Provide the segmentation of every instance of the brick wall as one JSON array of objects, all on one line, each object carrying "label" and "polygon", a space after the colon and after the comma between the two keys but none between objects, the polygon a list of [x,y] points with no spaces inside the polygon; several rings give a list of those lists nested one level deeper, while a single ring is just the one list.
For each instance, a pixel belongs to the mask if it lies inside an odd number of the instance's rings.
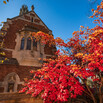
[{"label": "brick wall", "polygon": [[9,64],[1,64],[0,67],[0,81],[3,81],[5,77],[6,76],[10,73],[14,72],[17,73],[20,78],[21,82],[22,80],[23,82],[24,78],[30,78],[31,77],[30,70],[34,69],[38,69],[38,67],[24,66],[15,65]]}]

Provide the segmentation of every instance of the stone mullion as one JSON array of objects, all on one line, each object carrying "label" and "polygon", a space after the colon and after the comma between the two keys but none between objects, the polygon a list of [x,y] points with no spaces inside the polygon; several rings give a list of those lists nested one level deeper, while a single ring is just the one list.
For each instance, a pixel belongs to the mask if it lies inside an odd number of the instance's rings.
[{"label": "stone mullion", "polygon": [[31,40],[31,51],[33,51],[33,40]]},{"label": "stone mullion", "polygon": [[25,39],[24,44],[24,50],[26,50],[27,44],[27,32],[25,32],[24,37],[24,41]]}]

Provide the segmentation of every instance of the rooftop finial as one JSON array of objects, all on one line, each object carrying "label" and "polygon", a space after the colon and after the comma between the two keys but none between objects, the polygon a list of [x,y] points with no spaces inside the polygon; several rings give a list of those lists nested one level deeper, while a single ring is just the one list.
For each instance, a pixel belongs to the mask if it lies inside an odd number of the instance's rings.
[{"label": "rooftop finial", "polygon": [[22,5],[22,9],[21,7],[19,15],[23,15],[23,14],[28,12],[28,8],[27,5]]},{"label": "rooftop finial", "polygon": [[34,11],[34,5],[32,5],[31,8],[32,11]]}]

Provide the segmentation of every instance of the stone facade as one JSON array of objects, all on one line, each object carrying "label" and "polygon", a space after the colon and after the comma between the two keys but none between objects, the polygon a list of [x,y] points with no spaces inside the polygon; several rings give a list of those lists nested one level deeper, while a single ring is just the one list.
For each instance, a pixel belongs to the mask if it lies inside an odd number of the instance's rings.
[{"label": "stone facade", "polygon": [[[5,22],[0,32],[4,34],[3,36],[1,35],[0,37],[4,39],[4,47],[6,47],[2,50],[4,50],[6,55],[4,56],[0,56],[0,60],[5,60],[3,64],[0,64],[0,103],[30,103],[25,101],[27,101],[31,100],[32,101],[36,101],[33,99],[29,97],[31,96],[29,96],[22,101],[21,101],[23,96],[19,96],[19,100],[18,102],[14,100],[17,100],[16,95],[20,95],[16,93],[22,88],[22,84],[24,83],[24,79],[27,78],[32,78],[32,75],[30,74],[30,70],[35,69],[37,69],[41,67],[43,62],[43,58],[49,58],[53,56],[56,50],[56,46],[50,47],[47,45],[41,45],[40,42],[35,42],[35,38],[33,42],[31,39],[31,33],[40,31],[50,34],[48,35],[52,35],[52,32],[43,22],[34,11],[34,7],[32,5],[32,10],[30,11],[27,10],[27,6],[23,6],[20,10],[19,16],[9,19],[8,17],[7,22]],[[4,97],[8,96],[9,100],[6,98]],[[35,102],[36,103],[42,103],[42,101],[40,102]],[[32,103],[35,103],[33,102],[29,102]],[[41,58],[41,60],[38,59]],[[25,10],[26,8],[26,12]],[[6,61],[5,59],[6,57]]]}]

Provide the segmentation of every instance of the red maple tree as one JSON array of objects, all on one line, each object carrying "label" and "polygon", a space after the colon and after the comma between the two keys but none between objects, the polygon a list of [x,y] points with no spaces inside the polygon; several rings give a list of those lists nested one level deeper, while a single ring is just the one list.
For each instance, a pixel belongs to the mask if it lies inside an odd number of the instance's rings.
[{"label": "red maple tree", "polygon": [[[103,85],[103,0],[100,5],[98,5],[96,10],[92,9],[93,13],[93,17],[92,15],[91,18],[95,17],[97,19],[93,22],[97,23],[97,26],[91,29],[88,27],[83,27],[82,25],[80,31],[76,31],[73,33],[73,37],[68,40],[68,42],[64,42],[61,38],[57,37],[59,38],[54,39],[52,35],[50,35],[40,32],[31,34],[35,36],[36,40],[41,40],[42,43],[52,45],[52,44],[57,46],[61,48],[56,53],[56,55],[58,55],[56,59],[51,59],[47,60],[47,63],[44,63],[41,69],[37,70],[35,70],[29,71],[34,75],[32,79],[25,81],[24,88],[19,92],[26,92],[26,94],[30,94],[34,97],[38,96],[40,94],[45,103],[51,103],[55,102],[59,103],[63,102],[68,101],[69,98],[77,98],[78,95],[87,94],[90,99],[95,103],[103,103],[103,91],[102,93]],[[62,53],[59,52],[62,51]],[[87,103],[86,100],[85,103]]]}]

